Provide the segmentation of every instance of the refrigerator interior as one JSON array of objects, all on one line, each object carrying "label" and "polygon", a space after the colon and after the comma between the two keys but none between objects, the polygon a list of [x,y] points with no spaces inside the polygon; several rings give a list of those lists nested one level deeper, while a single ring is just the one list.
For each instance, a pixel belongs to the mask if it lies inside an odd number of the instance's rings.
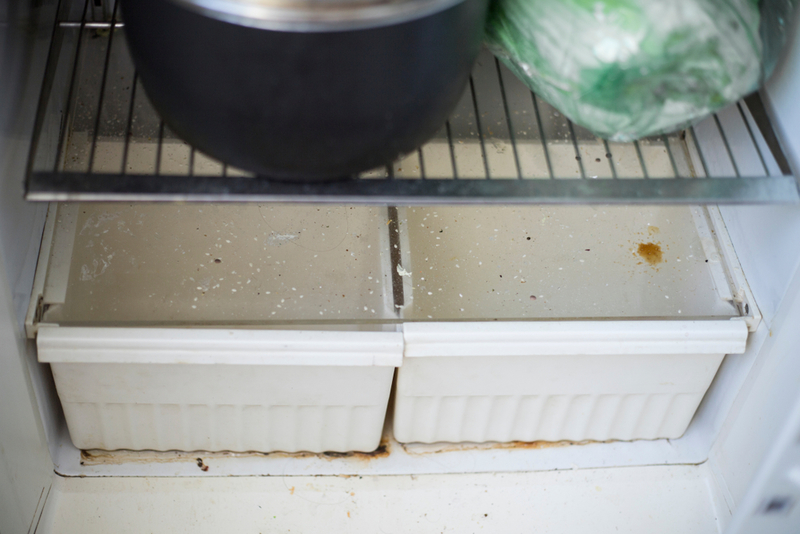
[{"label": "refrigerator interior", "polygon": [[[394,332],[413,322],[452,324],[456,321],[497,321],[512,326],[519,320],[568,321],[578,333],[586,319],[615,319],[602,328],[625,329],[625,321],[667,326],[672,321],[743,321],[742,330],[758,327],[759,314],[744,280],[736,278],[737,264],[717,211],[694,207],[531,207],[511,208],[443,207],[420,211],[413,220],[415,209],[238,204],[119,204],[88,203],[51,205],[26,326],[32,339],[42,324],[88,331],[110,327],[131,329],[156,328],[166,337],[170,328],[296,329],[305,331]],[[534,465],[552,468],[577,465],[650,463],[641,456],[681,458],[669,441],[560,443],[427,446],[401,445],[393,438],[389,416],[381,448],[365,466],[360,455],[205,453],[204,465],[213,465],[215,472],[233,474],[302,473],[336,474],[458,472],[464,454],[476,458],[468,471],[516,471]],[[197,453],[77,451],[61,426],[56,469],[65,474],[132,474],[170,472],[195,475]],[[663,251],[656,257],[639,246],[648,244]],[[391,225],[390,210],[397,214],[399,225]],[[520,242],[525,251],[508,245]],[[533,300],[528,287],[537,286]],[[489,235],[479,233],[485,224]]]},{"label": "refrigerator interior", "polygon": [[[24,324],[45,221],[45,206],[22,202],[21,183],[50,32],[44,30],[28,50],[32,72],[18,81],[16,135],[2,134],[3,173],[0,218],[3,366],[0,375],[3,411],[3,480],[3,510],[11,532],[35,526],[43,532],[99,532],[128,524],[133,532],[147,528],[213,530],[234,524],[250,528],[400,531],[412,528],[433,532],[483,527],[498,531],[550,526],[562,532],[585,530],[587,516],[594,519],[597,532],[720,532],[732,522],[739,529],[776,532],[796,524],[798,512],[790,484],[778,493],[790,503],[773,513],[747,491],[754,480],[766,488],[758,469],[785,432],[797,400],[798,360],[791,357],[798,342],[800,277],[795,276],[800,257],[800,214],[795,206],[725,206],[707,211],[711,227],[721,224],[735,252],[762,319],[753,328],[745,354],[726,358],[686,433],[680,439],[507,448],[482,445],[446,447],[386,445],[385,454],[366,456],[202,454],[203,472],[194,453],[83,454],[71,444],[47,366],[37,363],[34,344],[24,339]],[[347,324],[369,329],[384,329],[401,321],[392,308],[399,305],[402,318],[451,319],[480,309],[480,300],[463,307],[451,302],[426,300],[437,288],[399,276],[409,303],[386,302],[397,277],[373,254],[364,254],[381,273],[371,294],[369,283],[359,284],[359,305],[322,310],[349,314]],[[705,166],[711,173],[749,166],[780,175],[780,167],[744,104],[696,127],[697,144],[703,147]],[[797,88],[798,39],[784,70],[764,95],[790,163],[799,160],[787,88]],[[203,157],[177,141],[142,138],[141,154],[173,162],[186,175],[205,164]],[[438,163],[452,170],[456,145],[462,150],[455,164],[483,166],[482,144],[433,143],[421,151],[426,173]],[[467,285],[476,293],[487,288],[488,279],[446,264],[452,256],[433,257],[445,282]],[[697,162],[691,134],[685,151],[670,151],[672,138],[636,161],[638,168],[652,169],[647,157],[657,158],[669,174],[678,154]],[[98,314],[77,297],[74,309],[86,314],[81,321],[117,321],[131,309],[109,300]],[[728,316],[741,314],[717,302],[709,309],[702,306],[712,300],[680,293],[694,316]],[[676,298],[638,302],[637,316],[663,317],[675,314]],[[585,218],[592,208],[519,208],[533,211],[532,222],[561,217]],[[674,220],[677,232],[692,217],[691,208],[624,208]],[[550,301],[546,291],[536,292],[536,303],[548,303],[564,315],[581,293]],[[444,214],[460,208],[398,208],[406,219]],[[508,293],[501,307],[517,320],[530,309]],[[115,152],[135,166],[140,159],[121,155],[127,142],[111,142],[95,158]],[[183,294],[182,310],[165,319],[179,322],[194,312],[192,299]],[[570,139],[566,156],[551,161],[574,167],[575,147]],[[578,149],[599,155],[605,148],[577,138]],[[572,255],[558,263],[579,273],[582,256]],[[708,292],[710,272],[702,266],[693,276],[707,278],[696,290]],[[139,296],[141,310],[169,312],[168,306],[148,307],[144,291]],[[37,15],[43,28],[55,13],[48,4]],[[393,173],[415,172],[418,162],[400,162]],[[60,129],[50,132],[50,153],[55,160]],[[142,505],[153,510],[149,516],[130,519]],[[90,261],[89,277],[103,270],[103,263]],[[316,321],[319,328],[342,329],[341,324]],[[539,278],[557,286],[560,274]],[[413,274],[412,262],[394,259]],[[240,308],[227,298],[233,318]],[[125,232],[107,220],[109,232]],[[58,286],[69,295],[69,279]],[[499,257],[510,248],[497,243]],[[685,217],[669,217],[669,210],[677,210]],[[251,205],[242,210],[275,210]],[[174,284],[161,287],[180,295]],[[533,315],[548,316],[544,305]],[[67,269],[79,281],[82,271]],[[184,210],[214,209],[191,205]],[[292,327],[288,316],[280,327]],[[224,168],[208,163],[221,175]],[[648,233],[646,221],[638,231]]]}]

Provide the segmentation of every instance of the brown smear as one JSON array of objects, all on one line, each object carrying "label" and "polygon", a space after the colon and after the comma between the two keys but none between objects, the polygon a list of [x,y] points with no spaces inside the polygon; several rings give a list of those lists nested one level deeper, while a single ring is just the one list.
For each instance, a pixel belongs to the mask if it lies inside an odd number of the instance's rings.
[{"label": "brown smear", "polygon": [[514,441],[512,442],[502,442],[493,444],[492,449],[542,449],[568,446],[578,444],[581,442],[557,441],[559,442],[545,441],[538,441],[528,442]]},{"label": "brown smear", "polygon": [[402,444],[405,452],[412,455],[439,454],[466,451],[491,450],[501,450],[544,449],[558,447],[562,447],[585,444],[590,442],[550,441],[535,441],[531,442],[513,441],[511,442],[467,443],[449,443],[427,444]]},{"label": "brown smear", "polygon": [[197,463],[196,454],[191,452],[169,451],[140,451],[118,450],[113,451],[97,450],[81,450],[81,465],[93,466],[94,465],[117,465],[127,463],[161,463],[186,462]]},{"label": "brown smear", "polygon": [[[119,450],[114,451],[94,450],[81,450],[81,465],[117,465],[129,463],[173,463],[192,462],[197,464],[199,468],[207,472],[208,466],[204,463],[200,463],[201,459],[197,458],[197,452],[171,451],[141,451]],[[326,452],[322,453],[300,452],[295,453],[277,452],[232,452],[228,451],[212,452],[203,452],[204,456],[215,458],[274,457],[301,458],[309,458],[313,457],[330,460],[340,458],[368,461],[389,456],[390,450],[388,440],[384,437],[377,449],[371,452]]]},{"label": "brown smear", "polygon": [[649,264],[655,266],[663,261],[663,257],[662,250],[659,244],[650,242],[646,243],[639,243],[636,253]]},{"label": "brown smear", "polygon": [[648,226],[648,231],[649,235],[654,235],[660,233],[660,231],[659,227],[655,226]]},{"label": "brown smear", "polygon": [[372,460],[378,458],[389,456],[389,446],[388,442],[385,438],[382,439],[378,448],[371,452],[325,452],[315,456],[319,456],[323,458],[352,458],[364,460]]}]

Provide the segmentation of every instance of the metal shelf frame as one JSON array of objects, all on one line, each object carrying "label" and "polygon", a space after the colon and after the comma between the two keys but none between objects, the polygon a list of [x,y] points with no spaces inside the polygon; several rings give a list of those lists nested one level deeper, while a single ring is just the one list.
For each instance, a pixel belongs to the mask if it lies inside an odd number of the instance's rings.
[{"label": "metal shelf frame", "polygon": [[527,89],[515,76],[485,50],[480,56],[462,100],[440,132],[430,142],[398,162],[351,179],[324,183],[290,183],[265,179],[215,161],[179,140],[151,107],[127,51],[122,23],[111,3],[99,9],[89,0],[61,0],[39,103],[25,187],[26,199],[42,201],[112,200],[127,201],[223,201],[298,202],[403,205],[440,204],[569,204],[582,203],[728,204],[799,203],[799,189],[757,93],[684,131],[630,143],[608,143],[573,123]]}]

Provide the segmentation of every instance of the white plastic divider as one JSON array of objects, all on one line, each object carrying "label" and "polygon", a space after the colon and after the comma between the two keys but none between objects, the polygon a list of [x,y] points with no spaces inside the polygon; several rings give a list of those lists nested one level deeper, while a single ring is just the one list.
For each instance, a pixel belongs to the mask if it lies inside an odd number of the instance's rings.
[{"label": "white plastic divider", "polygon": [[395,401],[394,436],[400,442],[572,441],[677,438],[684,433],[726,353],[743,353],[749,329],[742,319],[723,321],[603,321],[405,324],[405,361],[398,373]]}]

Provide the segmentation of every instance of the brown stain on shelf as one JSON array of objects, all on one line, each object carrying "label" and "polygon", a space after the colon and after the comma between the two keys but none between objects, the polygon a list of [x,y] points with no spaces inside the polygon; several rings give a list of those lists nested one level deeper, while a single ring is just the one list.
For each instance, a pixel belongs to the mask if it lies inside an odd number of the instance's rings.
[{"label": "brown stain on shelf", "polygon": [[175,462],[186,463],[186,462],[197,463],[197,452],[169,451],[147,451],[115,450],[111,451],[94,449],[92,450],[81,450],[80,457],[80,464],[89,466],[100,465],[118,465],[128,463],[140,464],[147,463],[171,463]]},{"label": "brown stain on shelf", "polygon": [[450,443],[428,444],[401,444],[406,453],[415,456],[421,455],[488,450],[533,450],[589,444],[593,441],[583,441],[579,442],[567,441],[543,441],[542,440],[529,442],[518,441],[504,442],[474,443]]},{"label": "brown stain on shelf", "polygon": [[375,459],[389,456],[390,450],[388,440],[382,439],[377,449],[370,452],[360,452],[352,451],[340,453],[341,452],[325,452],[320,454],[304,453],[310,456],[317,456],[330,459],[335,458],[350,458],[369,461]]},{"label": "brown stain on shelf", "polygon": [[638,243],[636,254],[652,266],[656,265],[663,262],[663,251],[659,243],[648,242],[648,243]]},{"label": "brown stain on shelf", "polygon": [[[318,453],[302,452],[295,453],[277,452],[266,453],[258,452],[239,452],[223,451],[219,452],[145,451],[118,450],[114,451],[96,450],[81,450],[81,463],[86,466],[154,463],[181,463],[190,462],[195,463],[204,471],[208,469],[208,465],[204,460],[214,460],[227,458],[266,457],[296,458],[345,459],[368,462],[376,459],[388,457],[393,452],[388,439],[384,438],[377,449],[371,452],[347,452],[343,453],[333,452]],[[584,441],[539,441],[525,442],[521,441],[477,443],[398,444],[406,454],[413,456],[423,456],[435,454],[483,451],[490,450],[537,450],[561,447],[580,446],[595,443],[609,443],[617,440],[600,441],[586,440]],[[339,477],[350,478],[356,474],[341,474]],[[294,487],[289,488],[290,494],[294,494]],[[346,469],[357,467],[351,464]]]},{"label": "brown stain on shelf", "polygon": [[560,441],[556,442],[546,441],[536,441],[530,442],[515,441],[511,442],[505,442],[492,444],[491,449],[543,449],[568,446],[572,445],[581,444],[581,442]]},{"label": "brown stain on shelf", "polygon": [[384,437],[376,450],[369,452],[336,452],[330,451],[321,453],[303,452],[290,453],[284,452],[262,452],[252,451],[244,452],[222,451],[213,452],[199,451],[143,451],[121,450],[110,451],[102,450],[81,450],[80,463],[85,466],[102,465],[119,465],[129,463],[139,464],[148,463],[184,463],[189,462],[196,463],[200,469],[207,471],[208,467],[198,455],[200,454],[207,459],[255,457],[317,458],[330,460],[343,458],[364,461],[368,461],[389,456],[390,448],[388,440]]}]

